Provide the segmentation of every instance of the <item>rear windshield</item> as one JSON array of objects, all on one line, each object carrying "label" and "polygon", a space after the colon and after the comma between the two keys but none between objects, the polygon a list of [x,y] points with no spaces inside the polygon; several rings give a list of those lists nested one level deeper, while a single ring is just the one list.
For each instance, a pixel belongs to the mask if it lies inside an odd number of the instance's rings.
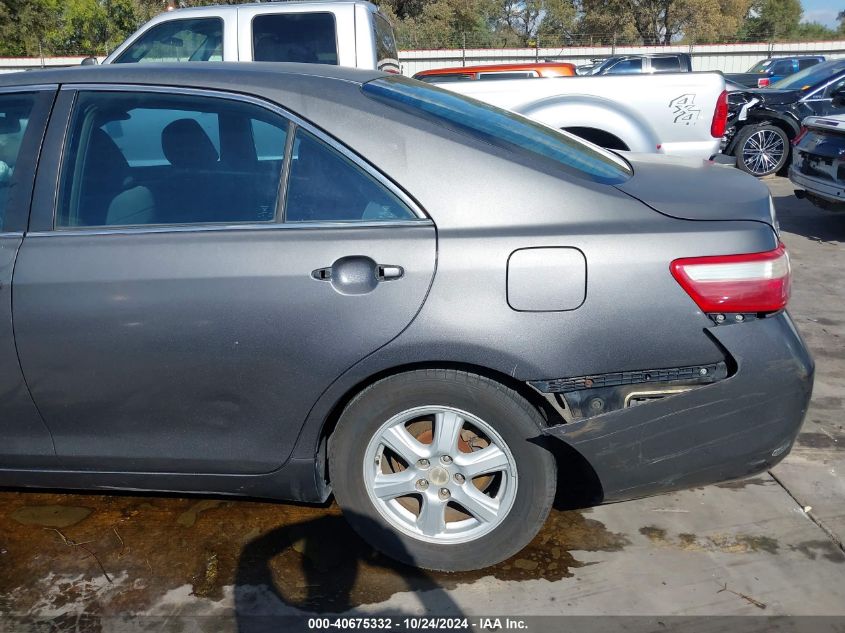
[{"label": "rear windshield", "polygon": [[631,167],[622,158],[611,152],[586,143],[577,138],[526,118],[522,116],[434,86],[399,76],[378,79],[364,84],[362,90],[368,96],[417,114],[435,118],[438,123],[493,145],[549,159],[562,166],[569,172],[602,184],[620,184],[632,175]]},{"label": "rear windshield", "polygon": [[807,90],[824,81],[833,78],[834,74],[845,70],[845,60],[838,60],[818,64],[805,69],[787,77],[770,85],[768,89]]}]

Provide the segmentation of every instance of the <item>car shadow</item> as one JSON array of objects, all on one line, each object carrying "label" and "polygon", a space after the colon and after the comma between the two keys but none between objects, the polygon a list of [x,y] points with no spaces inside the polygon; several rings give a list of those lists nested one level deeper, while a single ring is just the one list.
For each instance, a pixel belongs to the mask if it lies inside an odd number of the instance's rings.
[{"label": "car shadow", "polygon": [[[235,615],[239,633],[261,633],[314,630],[307,620],[314,617],[334,619],[341,617],[393,618],[393,628],[402,623],[397,618],[425,615],[458,618],[464,617],[459,607],[428,572],[397,562],[374,550],[355,534],[342,515],[330,515],[278,528],[254,538],[244,546],[238,560],[235,583]],[[401,591],[414,593],[413,602],[393,601],[397,606],[381,608],[359,608],[365,604],[378,604],[391,595]],[[373,531],[380,534],[382,539],[396,539],[389,547],[401,547],[399,540],[373,524]],[[370,519],[359,517],[361,525],[372,523]],[[395,587],[397,577],[402,579],[403,587]],[[389,591],[379,584],[390,583]],[[292,569],[290,560],[296,561]]]},{"label": "car shadow", "polygon": [[791,192],[787,195],[775,195],[774,199],[780,228],[784,231],[805,237],[814,241],[840,243],[845,242],[845,210],[837,211],[828,210],[817,207],[807,200],[798,199]]}]

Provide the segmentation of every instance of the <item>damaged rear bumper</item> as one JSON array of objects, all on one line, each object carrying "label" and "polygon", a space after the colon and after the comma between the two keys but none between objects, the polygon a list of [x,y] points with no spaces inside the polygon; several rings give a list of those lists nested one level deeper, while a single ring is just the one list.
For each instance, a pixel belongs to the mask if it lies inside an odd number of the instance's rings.
[{"label": "damaged rear bumper", "polygon": [[768,469],[787,455],[801,426],[812,392],[814,363],[788,313],[740,324],[717,326],[707,330],[724,349],[728,361],[736,370],[725,379],[643,405],[613,411],[584,420],[549,427],[545,433],[569,444],[591,464],[602,485],[604,501],[617,501],[742,477]]}]

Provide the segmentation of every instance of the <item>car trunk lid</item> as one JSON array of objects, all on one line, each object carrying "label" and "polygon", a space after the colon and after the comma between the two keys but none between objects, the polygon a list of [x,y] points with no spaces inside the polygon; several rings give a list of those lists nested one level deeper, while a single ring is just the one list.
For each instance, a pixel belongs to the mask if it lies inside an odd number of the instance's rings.
[{"label": "car trunk lid", "polygon": [[[768,188],[755,178],[736,169],[697,159],[689,159],[653,154],[625,154],[633,169],[633,176],[625,182],[614,186],[619,190],[642,202],[661,214],[680,219],[698,221],[748,220],[763,222],[775,228]],[[702,195],[691,195],[691,192],[702,192]]]}]

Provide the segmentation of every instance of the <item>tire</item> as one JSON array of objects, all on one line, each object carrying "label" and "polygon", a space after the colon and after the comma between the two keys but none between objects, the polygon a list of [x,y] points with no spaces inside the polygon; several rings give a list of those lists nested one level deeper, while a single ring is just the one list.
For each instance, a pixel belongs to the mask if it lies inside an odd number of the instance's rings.
[{"label": "tire", "polygon": [[777,173],[785,167],[790,156],[790,140],[786,132],[779,127],[767,124],[745,126],[740,132],[734,150],[738,168],[757,177],[761,177]]},{"label": "tire", "polygon": [[[521,550],[537,533],[548,516],[556,489],[556,464],[552,454],[536,442],[543,421],[536,409],[516,392],[488,378],[457,370],[425,369],[390,376],[365,389],[347,405],[330,440],[329,467],[335,497],[352,527],[372,546],[398,561],[427,569],[453,572],[478,569],[501,562]],[[440,460],[447,447],[458,444],[446,462]],[[477,466],[480,454],[489,469]],[[396,483],[396,489],[386,487],[382,482]]]}]

